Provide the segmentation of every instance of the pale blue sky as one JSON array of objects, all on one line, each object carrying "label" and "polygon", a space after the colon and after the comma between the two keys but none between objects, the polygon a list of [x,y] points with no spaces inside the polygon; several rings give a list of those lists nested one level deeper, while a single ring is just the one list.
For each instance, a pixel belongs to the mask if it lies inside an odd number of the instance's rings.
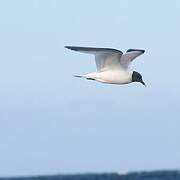
[{"label": "pale blue sky", "polygon": [[[161,0],[157,1],[132,0],[90,1],[78,0],[74,1],[36,0],[10,0],[2,1],[0,3],[0,176],[47,174],[59,173],[96,172],[123,172],[139,170],[170,169],[180,168],[180,69],[180,1],[176,0],[168,1]],[[124,86],[107,85],[73,78],[72,75],[95,71],[95,65],[93,57],[64,49],[63,45],[72,45],[106,47],[117,48],[124,51],[130,48],[141,48],[146,50],[145,54],[134,61],[132,68],[141,73],[148,87],[146,88],[137,83]]]}]

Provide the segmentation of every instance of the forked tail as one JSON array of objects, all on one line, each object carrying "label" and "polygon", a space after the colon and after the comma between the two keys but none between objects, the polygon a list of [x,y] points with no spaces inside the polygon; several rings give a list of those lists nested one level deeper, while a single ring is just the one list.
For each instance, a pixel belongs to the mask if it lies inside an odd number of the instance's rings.
[{"label": "forked tail", "polygon": [[88,80],[94,80],[96,79],[89,77],[84,76],[86,75],[74,75],[74,77],[80,78],[84,78]]}]

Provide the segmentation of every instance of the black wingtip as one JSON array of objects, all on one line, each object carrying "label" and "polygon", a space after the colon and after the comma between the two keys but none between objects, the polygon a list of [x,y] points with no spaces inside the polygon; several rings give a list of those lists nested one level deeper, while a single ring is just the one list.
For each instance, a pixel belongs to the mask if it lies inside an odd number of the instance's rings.
[{"label": "black wingtip", "polygon": [[63,46],[66,48],[71,50],[78,51],[79,47],[71,46]]},{"label": "black wingtip", "polygon": [[70,49],[70,46],[64,46],[64,48]]},{"label": "black wingtip", "polygon": [[145,50],[139,49],[129,49],[125,52],[127,52],[140,51],[141,53],[145,53]]}]

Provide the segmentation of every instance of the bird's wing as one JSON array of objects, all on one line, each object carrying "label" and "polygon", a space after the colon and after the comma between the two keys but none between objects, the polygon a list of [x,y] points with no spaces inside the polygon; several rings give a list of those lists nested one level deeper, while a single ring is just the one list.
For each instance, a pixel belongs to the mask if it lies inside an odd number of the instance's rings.
[{"label": "bird's wing", "polygon": [[123,68],[127,69],[129,65],[135,58],[139,56],[145,52],[145,50],[135,49],[130,49],[126,51],[126,53],[121,56],[120,62],[123,67]]},{"label": "bird's wing", "polygon": [[120,50],[108,48],[103,48],[85,47],[67,46],[64,47],[66,48],[77,51],[84,53],[92,54],[95,55],[96,64],[98,72],[99,71],[103,71],[111,69],[120,68],[122,68],[120,62],[121,57],[123,53]]}]

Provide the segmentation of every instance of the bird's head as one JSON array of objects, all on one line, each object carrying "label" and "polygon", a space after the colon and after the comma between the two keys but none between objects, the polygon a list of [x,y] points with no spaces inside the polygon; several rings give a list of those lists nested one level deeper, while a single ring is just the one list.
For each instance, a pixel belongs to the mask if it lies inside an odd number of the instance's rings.
[{"label": "bird's head", "polygon": [[135,71],[133,71],[132,76],[132,82],[139,82],[143,84],[145,87],[146,85],[143,80],[142,77],[143,76],[139,73]]}]

